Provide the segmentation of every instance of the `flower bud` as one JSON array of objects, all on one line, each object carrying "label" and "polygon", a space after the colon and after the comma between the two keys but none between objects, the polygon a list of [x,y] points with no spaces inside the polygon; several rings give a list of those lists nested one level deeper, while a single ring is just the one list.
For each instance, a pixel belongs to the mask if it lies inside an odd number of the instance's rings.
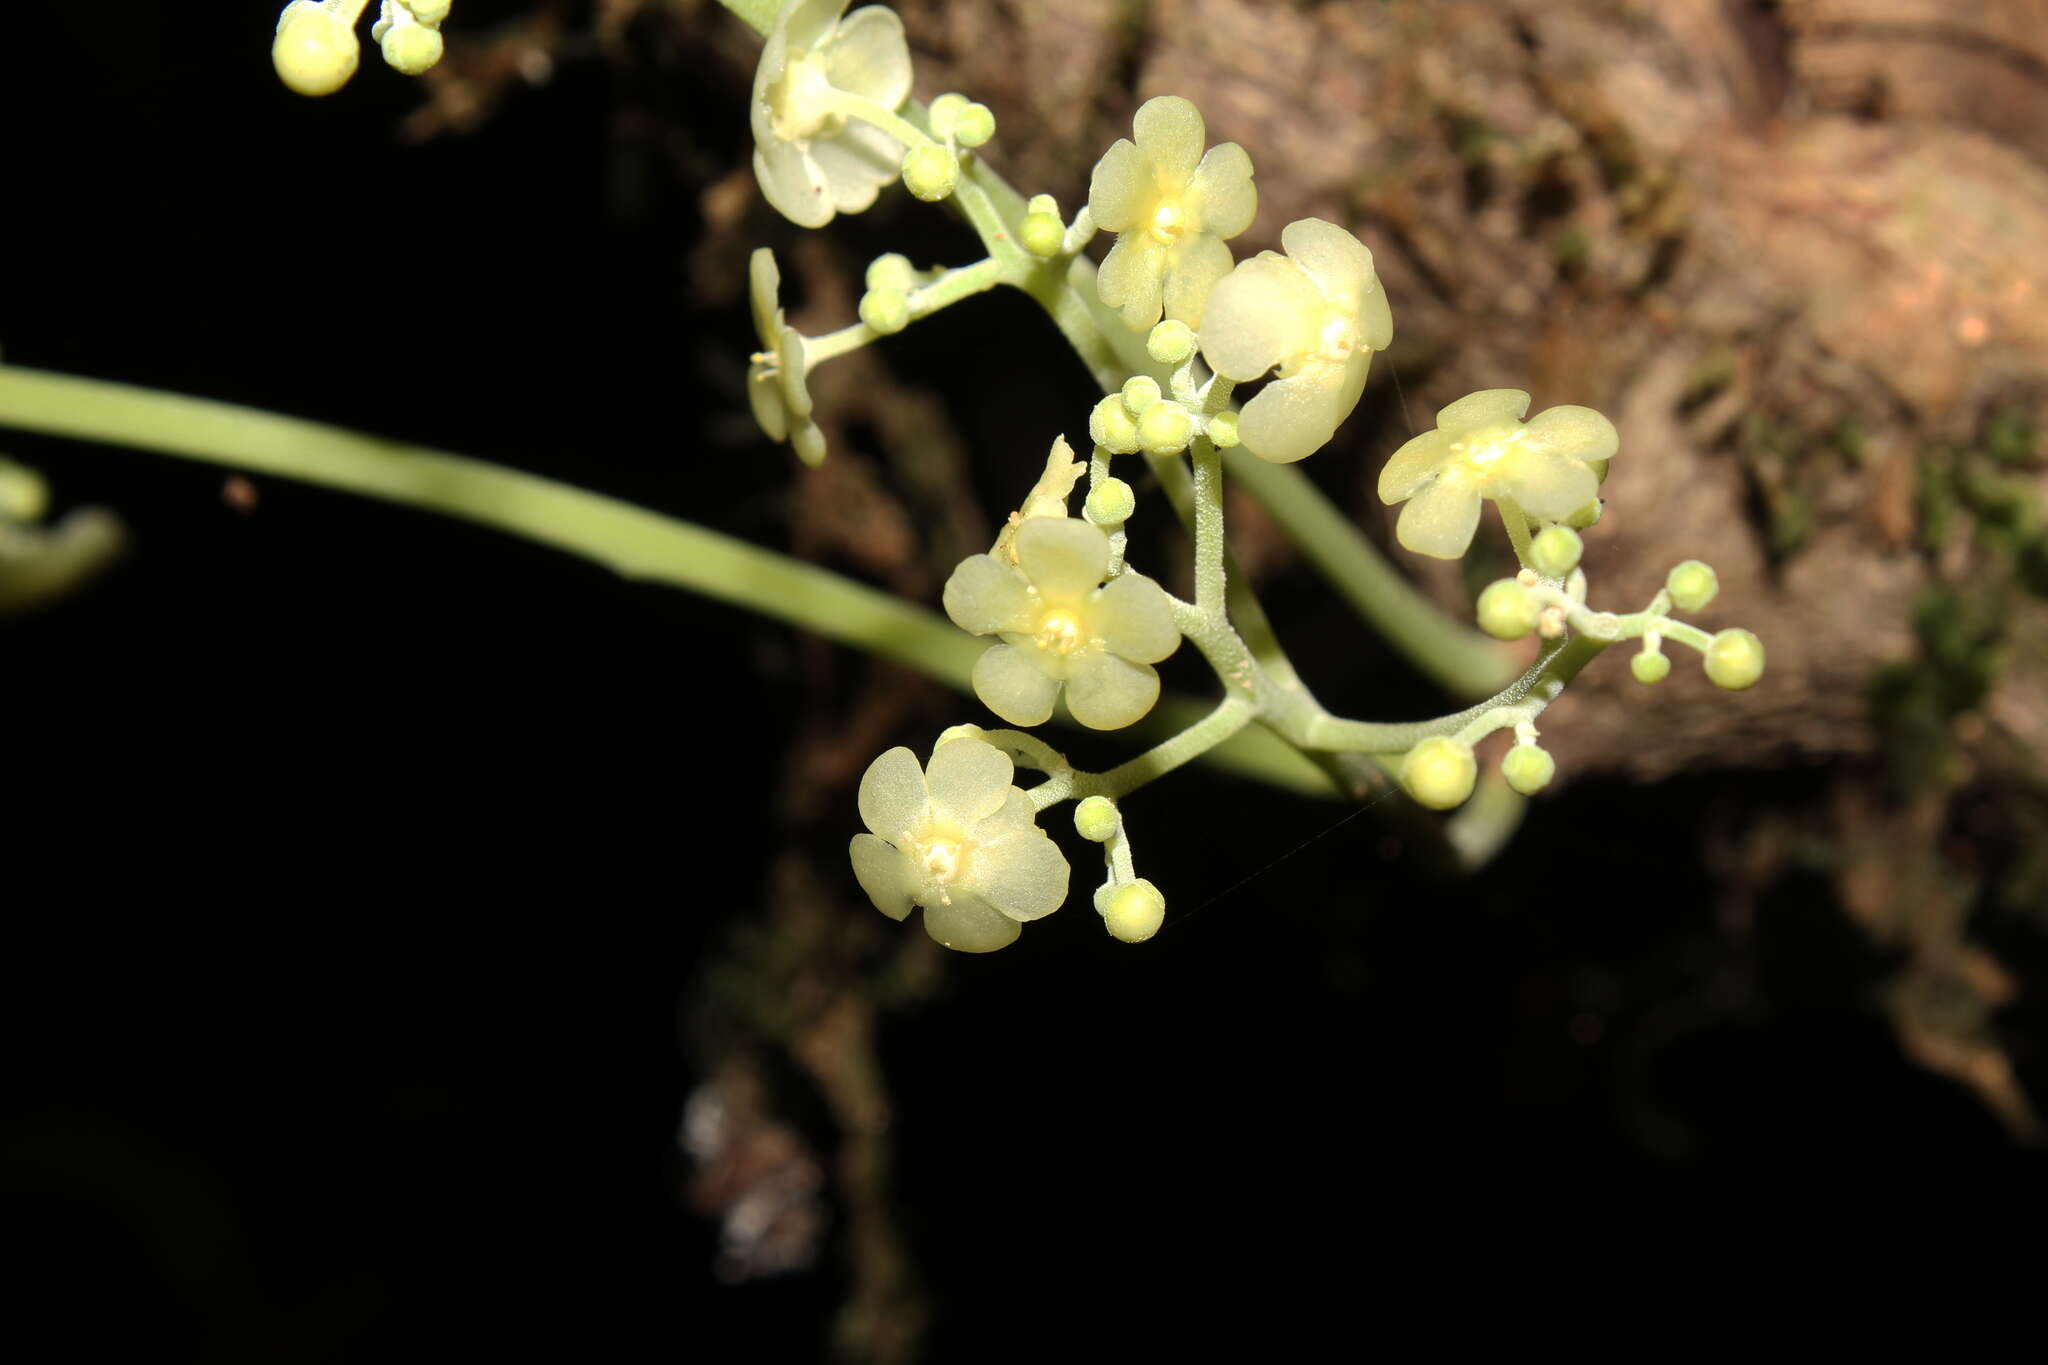
[{"label": "flower bud", "polygon": [[905,157],[901,167],[903,183],[913,196],[925,202],[938,202],[950,196],[958,183],[959,169],[956,157],[945,147],[931,144],[912,147]]},{"label": "flower bud", "polygon": [[1588,529],[1599,522],[1604,512],[1604,501],[1596,499],[1571,514],[1565,521],[1565,525],[1577,530]]},{"label": "flower bud", "polygon": [[1704,657],[1704,668],[1707,675],[1716,685],[1728,690],[1744,690],[1754,685],[1763,674],[1765,665],[1764,649],[1758,637],[1747,629],[1732,628],[1718,633],[1711,640]]},{"label": "flower bud", "polygon": [[1654,685],[1668,676],[1671,667],[1669,658],[1661,653],[1653,653],[1646,650],[1633,656],[1630,665],[1632,673],[1636,680],[1646,685]]},{"label": "flower bud", "polygon": [[20,523],[31,523],[41,520],[49,508],[48,486],[38,472],[0,457],[0,519]]},{"label": "flower bud", "polygon": [[1681,609],[1689,612],[1703,610],[1718,593],[1718,576],[1709,565],[1697,560],[1688,560],[1673,568],[1667,578],[1666,586],[1674,603]]},{"label": "flower bud", "polygon": [[1118,526],[1127,521],[1135,507],[1135,494],[1130,485],[1122,479],[1112,477],[1102,481],[1089,491],[1083,503],[1083,516],[1093,524],[1104,527]]},{"label": "flower bud", "polygon": [[907,296],[901,290],[893,288],[872,288],[861,297],[858,311],[862,322],[875,332],[884,335],[891,335],[904,329],[910,320]]},{"label": "flower bud", "polygon": [[442,36],[436,29],[417,23],[395,24],[381,36],[380,51],[388,65],[405,75],[418,76],[437,64],[443,54],[444,44]]},{"label": "flower bud", "polygon": [[1120,395],[1112,394],[1099,401],[1091,412],[1089,422],[1089,433],[1093,443],[1114,454],[1135,453],[1140,447],[1137,425]]},{"label": "flower bud", "polygon": [[867,290],[893,289],[906,294],[917,287],[918,273],[908,258],[898,253],[889,253],[876,257],[868,266],[863,280]]},{"label": "flower bud", "polygon": [[1048,259],[1059,254],[1064,247],[1065,227],[1056,213],[1042,213],[1034,211],[1026,214],[1021,222],[1018,234],[1019,241],[1029,253],[1042,259]]},{"label": "flower bud", "polygon": [[1240,444],[1238,415],[1234,413],[1224,412],[1210,416],[1207,420],[1206,433],[1217,449],[1229,449]]},{"label": "flower bud", "polygon": [[1148,335],[1146,345],[1148,354],[1159,363],[1178,366],[1186,361],[1193,353],[1195,345],[1195,333],[1185,322],[1175,319],[1167,319],[1154,326]]},{"label": "flower bud", "polygon": [[947,92],[939,95],[932,100],[928,110],[928,121],[932,135],[941,140],[953,135],[956,122],[960,114],[970,103],[966,97],[956,92]]},{"label": "flower bud", "polygon": [[956,115],[953,127],[953,136],[959,144],[971,148],[980,147],[989,141],[995,133],[996,125],[993,114],[985,105],[978,103],[967,103]]},{"label": "flower bud", "polygon": [[1138,434],[1141,446],[1148,454],[1169,455],[1185,448],[1193,434],[1193,422],[1189,413],[1178,403],[1161,401],[1147,408],[1138,420]]},{"label": "flower bud", "polygon": [[447,17],[451,8],[451,0],[401,0],[404,4],[421,23],[429,25],[438,25]]},{"label": "flower bud", "polygon": [[1446,736],[1436,736],[1424,740],[1408,751],[1401,761],[1399,775],[1402,785],[1418,803],[1431,809],[1446,810],[1456,807],[1471,796],[1477,776],[1476,759],[1470,747]]},{"label": "flower bud", "polygon": [[1122,387],[1121,392],[1125,407],[1133,417],[1141,417],[1146,410],[1161,400],[1163,394],[1157,380],[1147,375],[1137,375],[1126,381]]},{"label": "flower bud", "polygon": [[1104,885],[1095,893],[1095,905],[1111,935],[1124,942],[1136,943],[1145,941],[1154,936],[1163,923],[1165,901],[1162,893],[1147,879],[1137,879],[1121,885]]},{"label": "flower bud", "polygon": [[1078,803],[1074,812],[1074,822],[1077,833],[1089,842],[1104,843],[1114,837],[1120,826],[1120,819],[1115,803],[1103,795],[1091,795]]},{"label": "flower bud", "polygon": [[1531,565],[1540,573],[1552,579],[1562,579],[1578,565],[1583,553],[1583,543],[1577,532],[1567,526],[1555,525],[1544,529],[1533,538],[1530,550]]},{"label": "flower bud", "polygon": [[1533,744],[1516,744],[1502,759],[1501,772],[1511,789],[1522,795],[1533,795],[1547,786],[1554,776],[1556,769],[1555,759],[1549,752]]},{"label": "flower bud", "polygon": [[295,0],[281,13],[273,46],[273,64],[280,78],[294,91],[305,96],[324,96],[341,88],[355,72],[359,59],[359,43],[351,26],[313,0]]},{"label": "flower bud", "polygon": [[1483,631],[1499,639],[1514,640],[1523,638],[1535,630],[1542,609],[1533,594],[1516,579],[1502,579],[1490,584],[1481,593],[1477,602],[1477,621]]}]

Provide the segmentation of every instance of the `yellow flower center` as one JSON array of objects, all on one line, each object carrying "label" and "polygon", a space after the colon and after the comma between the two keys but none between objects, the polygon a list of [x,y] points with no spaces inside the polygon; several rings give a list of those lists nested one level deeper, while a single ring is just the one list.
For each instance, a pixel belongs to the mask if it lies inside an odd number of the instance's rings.
[{"label": "yellow flower center", "polygon": [[1150,234],[1161,242],[1170,243],[1190,229],[1192,225],[1190,217],[1177,199],[1167,198],[1161,200],[1152,213],[1149,225]]},{"label": "yellow flower center", "polygon": [[1522,442],[1522,433],[1518,425],[1510,429],[1494,428],[1472,434],[1451,444],[1450,451],[1454,459],[1462,464],[1466,471],[1478,480],[1485,481],[1500,472],[1497,466]]},{"label": "yellow flower center", "polygon": [[962,874],[969,857],[971,844],[961,831],[943,824],[935,824],[918,831],[912,838],[910,849],[913,861],[937,891],[941,903],[950,905],[949,885],[957,881]]},{"label": "yellow flower center", "polygon": [[831,103],[832,89],[821,62],[810,57],[790,61],[783,79],[769,89],[770,127],[780,139],[799,142],[833,132],[843,123],[843,117],[832,110]]},{"label": "yellow flower center", "polygon": [[1034,636],[1036,646],[1065,657],[1085,645],[1085,636],[1079,616],[1069,609],[1057,608],[1044,614],[1039,621]]}]

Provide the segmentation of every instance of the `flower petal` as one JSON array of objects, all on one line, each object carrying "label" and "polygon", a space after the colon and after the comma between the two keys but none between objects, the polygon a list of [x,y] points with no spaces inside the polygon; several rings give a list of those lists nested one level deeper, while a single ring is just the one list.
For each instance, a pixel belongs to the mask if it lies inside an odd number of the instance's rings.
[{"label": "flower petal", "polygon": [[912,66],[902,23],[897,13],[876,4],[855,11],[844,19],[824,46],[824,69],[833,87],[868,99],[890,110],[897,110],[909,96],[912,82]]},{"label": "flower petal", "polygon": [[1219,281],[1231,272],[1233,260],[1229,247],[1218,237],[1205,232],[1183,240],[1177,252],[1172,254],[1164,297],[1164,315],[1199,328],[1206,299]]},{"label": "flower petal", "polygon": [[799,226],[817,228],[829,223],[834,214],[833,200],[824,174],[810,157],[796,145],[771,136],[757,142],[753,163],[759,187],[772,207]]},{"label": "flower petal", "polygon": [[830,36],[836,23],[850,0],[796,0],[795,4],[787,5],[770,31],[770,40],[778,35],[784,35],[792,53],[808,54]]},{"label": "flower petal", "polygon": [[1056,844],[1044,832],[1033,828],[978,845],[973,855],[972,871],[973,891],[999,912],[1016,921],[1036,920],[1057,910],[1066,900],[1070,873],[1068,863]]},{"label": "flower petal", "polygon": [[1357,319],[1358,337],[1361,344],[1376,351],[1385,351],[1391,344],[1393,333],[1393,321],[1390,305],[1384,287],[1375,279],[1372,287],[1359,303]]},{"label": "flower petal", "polygon": [[1520,419],[1527,409],[1530,398],[1525,391],[1502,388],[1478,391],[1465,396],[1439,410],[1436,419],[1437,429],[1453,436],[1498,422]]},{"label": "flower petal", "polygon": [[1242,147],[1232,141],[1214,146],[1204,155],[1189,184],[1187,199],[1203,231],[1221,238],[1233,237],[1248,229],[1256,214],[1257,198],[1251,159]]},{"label": "flower petal", "polygon": [[1289,223],[1282,231],[1281,242],[1287,255],[1301,265],[1326,298],[1350,304],[1363,297],[1376,278],[1372,253],[1355,236],[1338,225],[1315,217]]},{"label": "flower petal", "polygon": [[1050,718],[1060,685],[1037,666],[1029,646],[996,644],[982,654],[972,670],[972,683],[977,697],[995,714],[1012,725],[1029,726],[1040,725]]},{"label": "flower petal", "polygon": [[810,156],[825,177],[838,212],[851,214],[864,211],[873,204],[882,188],[898,179],[904,149],[893,137],[868,124],[849,123],[837,136],[810,141]]},{"label": "flower petal", "polygon": [[1396,539],[1411,552],[1446,559],[1460,558],[1469,546],[1479,520],[1481,498],[1464,479],[1448,476],[1428,482],[1406,502],[1396,526]]},{"label": "flower petal", "polygon": [[773,441],[781,442],[787,438],[789,430],[789,415],[778,378],[764,364],[750,365],[747,382],[747,394],[754,417],[764,433]]},{"label": "flower petal", "polygon": [[774,350],[783,323],[779,303],[779,268],[771,248],[761,247],[752,252],[749,263],[749,287],[751,311],[757,337],[762,350]]},{"label": "flower petal", "polygon": [[1037,813],[1028,795],[1020,788],[1014,786],[1009,789],[1003,804],[996,813],[987,817],[972,832],[975,839],[981,842],[992,842],[1008,833],[1036,828]]},{"label": "flower petal", "polygon": [[1413,496],[1420,487],[1442,469],[1450,458],[1450,448],[1453,438],[1442,430],[1432,429],[1411,438],[1392,455],[1381,472],[1378,484],[1378,495],[1384,503],[1393,504]]},{"label": "flower petal", "polygon": [[1132,231],[1120,235],[1106,256],[1097,274],[1097,294],[1106,306],[1118,310],[1125,325],[1133,330],[1146,330],[1159,319],[1167,260],[1166,248],[1148,233]]},{"label": "flower petal", "polygon": [[938,745],[927,768],[926,780],[934,808],[963,824],[973,824],[994,815],[1004,804],[1014,776],[1014,763],[1008,755],[984,740],[963,736]]},{"label": "flower petal", "polygon": [[948,617],[960,628],[976,636],[1030,630],[1034,602],[1028,585],[1018,569],[988,554],[976,554],[961,562],[946,582],[942,601]]},{"label": "flower petal", "polygon": [[955,893],[949,903],[926,904],[924,922],[928,935],[945,946],[958,951],[976,953],[994,951],[1013,943],[1021,933],[1021,924],[1002,914],[976,896]]},{"label": "flower petal", "polygon": [[1325,312],[1324,300],[1298,265],[1271,252],[1242,261],[1213,288],[1204,307],[1201,342],[1205,359],[1216,372],[1241,383],[1257,379],[1284,361],[1317,347]]},{"label": "flower petal", "polygon": [[1171,655],[1182,640],[1166,593],[1154,580],[1128,569],[1107,585],[1091,605],[1089,627],[1091,635],[1101,639],[1109,652],[1135,663],[1156,663]]},{"label": "flower petal", "polygon": [[914,902],[913,887],[903,854],[894,846],[869,833],[853,835],[849,852],[856,879],[878,910],[892,919],[900,921],[906,917]]},{"label": "flower petal", "polygon": [[1193,102],[1178,96],[1159,96],[1145,102],[1134,115],[1134,136],[1137,148],[1151,168],[1156,183],[1162,189],[1177,192],[1188,184],[1203,154],[1206,131],[1202,117]]},{"label": "flower petal", "polygon": [[1142,718],[1156,702],[1160,689],[1158,674],[1150,665],[1130,662],[1106,652],[1093,652],[1072,661],[1067,686],[1067,707],[1078,722],[1091,729],[1107,730],[1124,728]]},{"label": "flower petal", "polygon": [[1342,373],[1328,366],[1272,382],[1245,404],[1240,414],[1239,431],[1244,447],[1268,462],[1285,463],[1302,459],[1327,443],[1350,410],[1342,401]]},{"label": "flower petal", "polygon": [[898,840],[925,821],[929,807],[925,777],[914,753],[907,747],[898,746],[883,753],[872,762],[861,779],[857,800],[860,815],[871,832],[886,840]]},{"label": "flower petal", "polygon": [[1610,420],[1592,408],[1574,405],[1561,405],[1547,409],[1529,421],[1526,428],[1528,436],[1561,455],[1583,462],[1610,459],[1619,449],[1618,433]]},{"label": "flower petal", "polygon": [[1096,165],[1091,176],[1088,206],[1096,226],[1102,230],[1121,233],[1139,225],[1151,212],[1157,195],[1144,159],[1136,146],[1127,139],[1118,139]]},{"label": "flower petal", "polygon": [[1563,520],[1598,496],[1599,478],[1583,463],[1542,447],[1525,447],[1509,454],[1496,478],[1528,515],[1547,520]]},{"label": "flower petal", "polygon": [[1022,571],[1048,605],[1078,604],[1103,583],[1111,552],[1106,534],[1090,523],[1074,517],[1030,517],[1019,524],[1013,543]]}]

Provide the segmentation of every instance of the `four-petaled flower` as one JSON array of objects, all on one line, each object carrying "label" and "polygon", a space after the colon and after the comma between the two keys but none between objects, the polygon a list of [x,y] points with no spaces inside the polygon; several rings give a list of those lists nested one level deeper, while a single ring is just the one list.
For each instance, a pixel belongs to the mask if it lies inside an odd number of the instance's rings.
[{"label": "four-petaled flower", "polygon": [[1098,273],[1097,294],[1133,330],[1146,331],[1164,316],[1198,327],[1209,290],[1231,269],[1232,255],[1223,241],[1244,231],[1255,217],[1257,198],[1249,155],[1236,143],[1219,144],[1204,153],[1205,125],[1194,105],[1184,98],[1169,96],[1148,100],[1134,115],[1135,142],[1120,138],[1093,169],[1088,208],[1097,227],[1120,234]]},{"label": "four-petaled flower", "polygon": [[958,566],[944,589],[944,607],[953,621],[972,634],[1002,637],[975,663],[974,690],[991,711],[1012,724],[1030,726],[1047,721],[1063,684],[1069,709],[1080,724],[1097,729],[1119,729],[1144,717],[1159,696],[1160,682],[1153,665],[1169,656],[1181,641],[1167,594],[1152,579],[1128,570],[1102,586],[1112,550],[1103,531],[1077,518],[1042,516],[1023,519],[1014,536],[1015,565],[988,553],[970,557]]},{"label": "four-petaled flower", "polygon": [[1531,402],[1529,394],[1512,388],[1478,391],[1448,405],[1437,414],[1436,429],[1414,437],[1396,451],[1381,473],[1378,494],[1386,504],[1406,501],[1395,530],[1398,541],[1412,552],[1450,560],[1463,555],[1478,524],[1481,499],[1508,500],[1521,513],[1541,520],[1562,521],[1595,500],[1600,479],[1589,463],[1609,459],[1618,450],[1618,435],[1610,420],[1591,408],[1569,405],[1549,408],[1525,424],[1520,420]]},{"label": "four-petaled flower", "polygon": [[854,835],[849,851],[856,878],[879,910],[901,921],[914,904],[924,906],[926,931],[941,944],[964,952],[987,952],[1006,946],[1019,936],[1021,923],[1043,917],[1058,908],[1066,897],[1070,869],[1055,843],[1035,825],[1035,812],[1027,793],[1011,784],[1015,766],[1007,755],[980,739],[961,737],[939,744],[925,770],[910,749],[897,746],[878,757],[863,776],[858,793],[858,809],[870,832]]},{"label": "four-petaled flower", "polygon": [[1238,435],[1247,449],[1270,462],[1293,462],[1322,447],[1357,404],[1368,374],[1372,353],[1390,345],[1393,319],[1369,249],[1343,228],[1317,218],[1291,222],[1281,233],[1285,256],[1268,251],[1238,264],[1211,292],[1201,335],[1203,354],[1215,372],[1240,383],[1258,379],[1277,367],[1278,377],[1243,406]]},{"label": "four-petaled flower", "polygon": [[756,248],[750,260],[750,298],[754,324],[762,349],[751,357],[746,390],[755,419],[767,436],[778,442],[789,440],[801,461],[816,467],[826,455],[825,436],[812,418],[813,404],[806,387],[807,353],[805,336],[786,324],[779,302],[779,271],[770,248]]},{"label": "four-petaled flower", "polygon": [[856,213],[871,206],[882,187],[898,177],[905,150],[894,137],[844,110],[841,91],[893,113],[908,99],[913,75],[902,24],[895,12],[873,5],[841,19],[848,0],[789,0],[767,35],[753,87],[752,127],[755,140],[754,169],[765,198],[785,216],[803,227],[823,227],[837,213]]}]

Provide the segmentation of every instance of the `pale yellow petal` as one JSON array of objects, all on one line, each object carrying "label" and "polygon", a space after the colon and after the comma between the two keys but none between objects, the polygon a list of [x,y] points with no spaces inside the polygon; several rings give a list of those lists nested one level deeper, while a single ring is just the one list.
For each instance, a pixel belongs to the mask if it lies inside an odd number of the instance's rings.
[{"label": "pale yellow petal", "polygon": [[1563,520],[1598,497],[1598,478],[1587,465],[1543,448],[1524,448],[1512,451],[1506,458],[1496,480],[1528,515],[1547,520]]},{"label": "pale yellow petal", "polygon": [[901,840],[907,832],[920,826],[926,819],[929,807],[924,773],[914,753],[906,747],[898,746],[883,753],[872,762],[861,779],[857,800],[859,813],[871,832],[886,840]]},{"label": "pale yellow petal", "polygon": [[1482,503],[1478,493],[1462,480],[1442,476],[1426,484],[1407,501],[1397,523],[1396,538],[1401,545],[1415,553],[1446,559],[1457,559],[1466,552],[1477,526]]},{"label": "pale yellow petal", "polygon": [[1301,265],[1325,297],[1350,303],[1363,297],[1369,284],[1376,278],[1372,253],[1348,231],[1323,219],[1311,218],[1294,221],[1283,228],[1281,239],[1286,254]]},{"label": "pale yellow petal", "polygon": [[1035,828],[1037,813],[1028,795],[1020,788],[1014,786],[1009,789],[1003,804],[996,813],[988,817],[975,827],[973,834],[977,840],[992,841],[1007,833]]},{"label": "pale yellow petal", "polygon": [[1150,216],[1158,196],[1145,161],[1135,145],[1126,139],[1118,139],[1096,165],[1091,177],[1089,196],[1090,215],[1098,229],[1120,233],[1138,226]]},{"label": "pale yellow petal", "polygon": [[1519,420],[1526,411],[1530,400],[1528,393],[1515,389],[1500,388],[1478,391],[1465,396],[1439,410],[1436,419],[1438,429],[1453,436],[1499,422]]},{"label": "pale yellow petal", "polygon": [[995,714],[1012,725],[1029,726],[1040,725],[1050,718],[1060,685],[1035,664],[1031,647],[997,643],[982,654],[972,670],[972,684],[977,697]]},{"label": "pale yellow petal", "polygon": [[1183,240],[1178,251],[1172,253],[1164,298],[1164,315],[1196,327],[1200,325],[1206,300],[1216,284],[1231,272],[1233,261],[1230,250],[1221,239],[1205,232]]},{"label": "pale yellow petal", "polygon": [[1202,231],[1227,239],[1243,232],[1250,226],[1256,214],[1257,196],[1250,157],[1237,143],[1231,142],[1211,147],[1203,157],[1191,180],[1186,199]]},{"label": "pale yellow petal", "polygon": [[1006,835],[976,847],[972,858],[969,890],[1005,916],[1018,921],[1032,921],[1054,912],[1065,902],[1071,869],[1057,846],[1046,834],[1036,828]]},{"label": "pale yellow petal", "polygon": [[1202,117],[1192,102],[1178,96],[1162,96],[1149,100],[1140,107],[1134,118],[1134,136],[1137,148],[1151,167],[1156,183],[1163,189],[1177,192],[1189,182],[1202,156],[1207,133]]},{"label": "pale yellow petal", "polygon": [[1002,914],[977,897],[956,892],[949,903],[929,903],[925,905],[924,924],[929,935],[944,946],[958,951],[974,953],[995,951],[1015,941],[1022,931],[1019,922]]},{"label": "pale yellow petal", "polygon": [[1453,438],[1440,430],[1432,429],[1410,439],[1391,456],[1381,473],[1378,483],[1378,495],[1384,503],[1392,504],[1411,497],[1422,484],[1437,474],[1449,459]]},{"label": "pale yellow petal", "polygon": [[871,125],[850,122],[837,136],[810,141],[809,154],[827,181],[837,212],[850,214],[864,211],[874,203],[881,189],[898,180],[904,148],[892,137]]},{"label": "pale yellow petal", "polygon": [[770,31],[770,41],[779,36],[784,37],[793,53],[807,54],[821,45],[830,35],[850,0],[797,0],[792,4],[787,4]]},{"label": "pale yellow petal", "polygon": [[959,737],[938,745],[927,768],[926,781],[934,809],[962,824],[972,824],[988,818],[1001,809],[1010,790],[1015,766],[1008,755],[985,741],[970,737]]},{"label": "pale yellow petal", "polygon": [[759,187],[772,207],[799,226],[817,228],[830,222],[835,211],[829,187],[822,171],[810,157],[797,145],[772,137],[757,142],[753,163]]},{"label": "pale yellow petal", "polygon": [[1319,367],[1315,370],[1272,382],[1246,403],[1240,414],[1239,433],[1244,446],[1260,458],[1277,463],[1296,462],[1326,445],[1350,410],[1342,404],[1343,371],[1332,367]]},{"label": "pale yellow petal", "polygon": [[1316,347],[1325,312],[1324,301],[1298,265],[1270,252],[1242,261],[1213,288],[1204,307],[1201,341],[1204,357],[1214,371],[1240,383],[1258,379],[1279,364]]},{"label": "pale yellow petal", "polygon": [[1530,420],[1526,429],[1529,436],[1560,455],[1584,462],[1590,462],[1609,459],[1618,452],[1618,433],[1609,419],[1592,408],[1574,405],[1560,405],[1546,410]]},{"label": "pale yellow petal", "polygon": [[752,252],[749,263],[750,305],[757,338],[763,351],[775,348],[782,325],[779,300],[779,268],[771,248],[761,247]]},{"label": "pale yellow petal", "polygon": [[987,554],[977,554],[961,562],[945,584],[942,606],[951,620],[962,629],[976,635],[1027,631],[1031,628],[1034,602],[1027,584],[1016,567]]},{"label": "pale yellow petal", "polygon": [[853,836],[849,850],[853,870],[857,880],[878,910],[890,918],[900,921],[906,917],[914,902],[914,886],[903,854],[895,847],[872,834],[862,833]]},{"label": "pale yellow petal", "polygon": [[1070,517],[1035,517],[1025,519],[1018,527],[1013,543],[1022,571],[1047,605],[1079,604],[1100,585],[1106,572],[1111,552],[1106,534],[1087,521]]},{"label": "pale yellow petal", "polygon": [[1134,330],[1147,330],[1160,316],[1167,259],[1166,248],[1148,233],[1134,231],[1121,234],[1106,256],[1097,274],[1097,294],[1105,305],[1118,311],[1124,324]]},{"label": "pale yellow petal", "polygon": [[754,417],[763,431],[771,440],[779,442],[787,438],[789,430],[789,416],[778,379],[766,366],[755,364],[748,369],[747,394]]},{"label": "pale yellow petal", "polygon": [[1376,351],[1384,351],[1390,346],[1393,336],[1393,320],[1389,301],[1384,288],[1375,277],[1372,286],[1359,303],[1358,320],[1358,338],[1361,344]]},{"label": "pale yellow petal", "polygon": [[1154,580],[1128,569],[1105,587],[1090,609],[1090,631],[1110,652],[1135,663],[1156,663],[1170,656],[1180,644],[1181,635],[1174,623],[1168,595]]},{"label": "pale yellow petal", "polygon": [[833,87],[866,98],[894,112],[909,96],[912,80],[912,67],[902,22],[895,12],[879,5],[865,7],[847,15],[824,45],[825,73]]},{"label": "pale yellow petal", "polygon": [[1068,708],[1078,722],[1091,729],[1106,730],[1123,728],[1142,718],[1154,705],[1161,689],[1157,672],[1147,664],[1132,663],[1103,651],[1076,658],[1071,665],[1066,698]]}]

